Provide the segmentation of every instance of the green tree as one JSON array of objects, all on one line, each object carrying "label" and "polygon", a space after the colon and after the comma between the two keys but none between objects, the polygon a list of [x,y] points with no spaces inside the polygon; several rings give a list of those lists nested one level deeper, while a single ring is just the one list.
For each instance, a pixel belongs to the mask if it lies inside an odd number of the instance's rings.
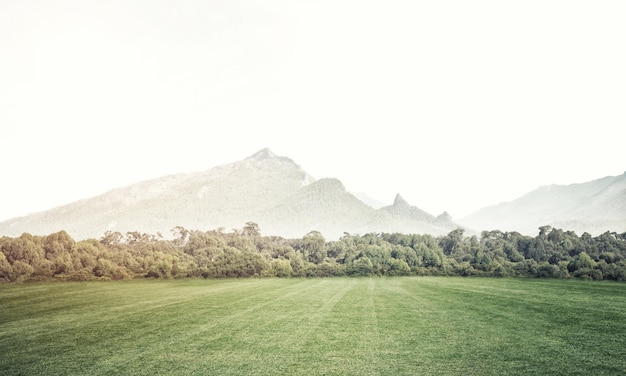
[{"label": "green tree", "polygon": [[302,277],[306,275],[306,271],[305,270],[306,268],[305,263],[300,253],[295,253],[289,260],[290,265],[292,269],[292,276],[297,277]]},{"label": "green tree", "polygon": [[463,235],[465,230],[461,228],[457,228],[446,235],[440,238],[439,243],[440,247],[442,248],[445,255],[451,255],[458,252],[462,250],[464,243],[464,239]]},{"label": "green tree", "polygon": [[537,265],[537,269],[538,277],[547,278],[557,278],[561,277],[561,272],[558,265],[554,265],[547,262],[541,262]]},{"label": "green tree", "polygon": [[70,254],[75,242],[66,231],[60,231],[49,235],[42,238],[42,245],[44,249],[45,253],[47,259],[54,262],[56,259],[64,254]]},{"label": "green tree", "polygon": [[12,282],[21,282],[29,279],[34,270],[33,267],[26,263],[18,260],[13,263],[12,268],[13,272],[10,278]]},{"label": "green tree", "polygon": [[585,252],[582,252],[576,256],[573,261],[569,263],[568,269],[570,272],[574,272],[580,269],[588,269],[588,270],[592,269],[596,266],[596,262]]},{"label": "green tree", "polygon": [[317,265],[316,272],[316,277],[326,277],[341,276],[345,274],[345,269],[343,265],[339,264],[333,259],[326,259],[321,264]]},{"label": "green tree", "polygon": [[0,281],[10,281],[12,277],[13,273],[13,269],[11,265],[6,258],[3,252],[0,252]]},{"label": "green tree", "polygon": [[400,276],[409,275],[411,271],[407,263],[403,260],[395,259],[391,259],[390,262],[389,269],[387,274],[393,276]]},{"label": "green tree", "polygon": [[260,228],[258,224],[254,222],[246,222],[246,223],[242,230],[242,234],[245,236],[249,236],[256,237],[260,236],[261,232],[260,233]]},{"label": "green tree", "polygon": [[101,237],[99,241],[103,244],[107,246],[114,244],[118,244],[122,242],[124,237],[123,236],[120,232],[114,232],[110,230],[107,230],[103,236],[104,237]]},{"label": "green tree", "polygon": [[289,260],[283,259],[273,259],[271,263],[272,268],[274,276],[282,278],[289,277],[291,276],[292,272],[292,268]]},{"label": "green tree", "polygon": [[302,245],[305,257],[309,261],[315,264],[319,264],[323,261],[326,256],[325,243],[325,239],[319,231],[312,231],[303,237],[303,241]]},{"label": "green tree", "polygon": [[178,246],[184,246],[187,241],[188,240],[191,233],[190,231],[181,226],[176,226],[170,230],[172,233],[174,237],[173,243]]},{"label": "green tree", "polygon": [[353,261],[346,270],[349,275],[358,276],[367,276],[372,275],[373,269],[373,265],[368,257],[362,257]]}]

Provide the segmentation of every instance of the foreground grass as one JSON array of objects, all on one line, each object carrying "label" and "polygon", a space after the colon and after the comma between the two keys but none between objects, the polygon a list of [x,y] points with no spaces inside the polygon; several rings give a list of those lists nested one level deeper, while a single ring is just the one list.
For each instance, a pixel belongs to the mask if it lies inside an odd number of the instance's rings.
[{"label": "foreground grass", "polygon": [[140,281],[77,283],[49,283],[0,285],[0,375],[103,375],[122,374],[145,375],[167,374],[196,375],[334,375],[494,374],[626,374],[626,284],[554,280],[533,280],[406,277],[382,279],[316,279]]}]

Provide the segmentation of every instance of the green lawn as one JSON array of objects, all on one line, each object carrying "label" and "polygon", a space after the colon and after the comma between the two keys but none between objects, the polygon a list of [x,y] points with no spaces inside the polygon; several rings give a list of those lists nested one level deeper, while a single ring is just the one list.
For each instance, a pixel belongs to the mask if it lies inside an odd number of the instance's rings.
[{"label": "green lawn", "polygon": [[144,280],[109,282],[0,284],[0,375],[172,375],[403,375],[442,374],[460,375],[547,374],[626,374],[626,284],[561,280],[533,280],[427,277],[383,278],[201,280]]}]

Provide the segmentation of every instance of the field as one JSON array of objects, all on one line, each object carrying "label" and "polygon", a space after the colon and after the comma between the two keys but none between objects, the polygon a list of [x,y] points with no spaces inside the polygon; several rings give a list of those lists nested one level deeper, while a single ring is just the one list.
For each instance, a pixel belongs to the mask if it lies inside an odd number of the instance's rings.
[{"label": "field", "polygon": [[626,284],[564,280],[533,280],[427,277],[383,278],[201,280],[143,280],[108,282],[0,284],[0,375],[157,375],[406,375],[429,374],[471,375],[538,374],[626,374]]}]

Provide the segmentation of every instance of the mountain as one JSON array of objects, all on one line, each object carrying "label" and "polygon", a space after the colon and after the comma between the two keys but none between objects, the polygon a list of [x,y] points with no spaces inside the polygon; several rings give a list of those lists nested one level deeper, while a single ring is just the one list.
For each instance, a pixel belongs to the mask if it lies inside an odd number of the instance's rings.
[{"label": "mountain", "polygon": [[461,226],[452,222],[451,218],[445,214],[436,217],[416,207],[411,205],[399,194],[396,194],[393,205],[384,207],[378,210],[379,216],[378,220],[384,228],[388,229],[387,232],[391,232],[391,230],[406,233],[415,233],[416,231],[410,229],[419,228],[417,233],[432,234],[442,234],[440,228],[449,229],[446,233]]},{"label": "mountain", "polygon": [[[317,230],[326,236],[337,237],[346,232],[360,232],[363,228],[363,223],[368,222],[375,213],[373,209],[346,191],[344,186],[339,180],[326,178],[314,182],[297,191],[292,195],[282,200],[268,212],[268,230],[274,233],[301,236],[311,230]],[[292,232],[297,229],[298,235]]]},{"label": "mountain", "polygon": [[545,225],[574,231],[580,234],[587,232],[593,235],[597,235],[607,231],[626,232],[626,173],[619,176],[610,176],[584,183],[565,185],[555,185],[543,186],[513,201],[484,208],[459,221],[465,226],[475,229],[498,229],[504,231],[517,231],[530,235],[536,235],[539,227]]},{"label": "mountain", "polygon": [[398,195],[393,205],[376,210],[348,192],[338,179],[314,179],[289,158],[276,155],[268,149],[264,149],[243,160],[213,168],[203,172],[167,176],[116,189],[98,196],[23,217],[13,219],[0,223],[0,235],[17,236],[24,232],[42,235],[64,230],[77,239],[100,238],[107,230],[123,232],[137,231],[168,236],[174,226],[200,230],[242,228],[246,222],[253,221],[259,225],[263,234],[290,237],[300,237],[312,230],[318,230],[327,238],[337,238],[344,233],[387,232],[395,231],[416,233],[445,234],[458,227],[448,219],[442,220],[411,206]]}]

